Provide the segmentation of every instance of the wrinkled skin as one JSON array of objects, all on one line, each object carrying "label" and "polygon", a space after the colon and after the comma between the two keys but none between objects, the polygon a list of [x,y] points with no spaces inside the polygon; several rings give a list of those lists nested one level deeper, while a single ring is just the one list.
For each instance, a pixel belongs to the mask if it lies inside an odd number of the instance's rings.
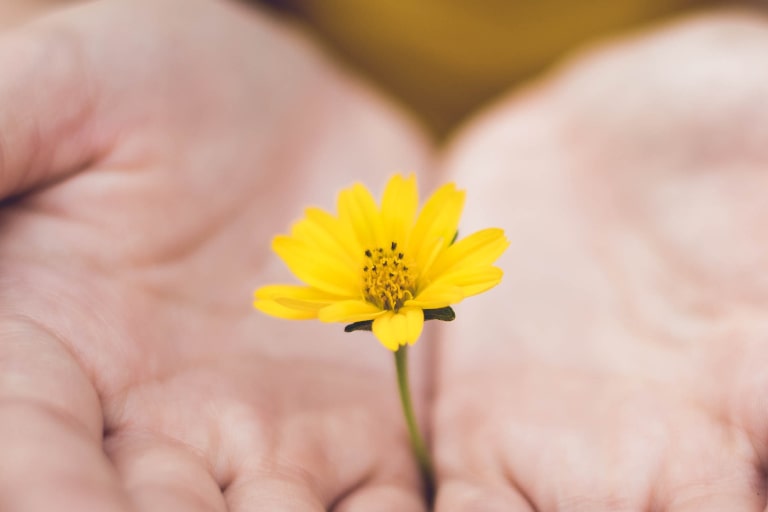
[{"label": "wrinkled skin", "polygon": [[441,472],[438,511],[764,511],[766,506],[765,468],[768,454],[768,320],[764,312],[768,303],[768,199],[768,66],[768,21],[734,16],[698,21],[600,49],[519,96],[505,102],[465,131],[444,163],[471,193],[466,222],[470,227],[501,221],[513,244],[501,262],[506,278],[496,290],[462,306],[456,324],[445,330],[438,362],[438,398],[434,411],[435,452]]},{"label": "wrinkled skin", "polygon": [[[8,510],[152,510],[424,511],[417,474],[409,453],[395,393],[391,355],[366,334],[342,335],[339,326],[272,320],[250,310],[251,292],[259,284],[292,279],[268,249],[269,239],[314,202],[329,207],[338,188],[360,178],[378,188],[393,170],[428,169],[438,160],[401,113],[341,73],[295,31],[253,10],[202,0],[92,3],[42,20],[0,39],[0,194],[8,199],[0,214],[0,506]],[[425,381],[432,366],[437,374],[431,428],[439,479],[437,511],[620,510],[763,510],[768,421],[765,402],[768,323],[759,314],[768,297],[764,278],[768,249],[761,236],[767,219],[768,106],[768,27],[765,22],[722,15],[607,48],[579,60],[472,123],[439,160],[440,179],[455,179],[470,192],[463,232],[490,225],[504,226],[513,244],[501,263],[507,274],[500,288],[457,306],[458,321],[416,348],[439,348],[429,367],[425,352],[414,360],[418,409],[427,411]]]},{"label": "wrinkled skin", "polygon": [[[2,164],[0,176],[3,197],[18,196],[2,208],[0,231],[0,509],[15,512],[45,510],[120,511],[388,510],[423,511],[418,473],[411,457],[397,399],[392,354],[367,334],[343,335],[342,326],[283,322],[255,313],[250,302],[258,284],[292,280],[269,250],[271,236],[287,229],[309,203],[332,206],[337,188],[362,178],[379,189],[394,168],[427,170],[428,146],[395,110],[339,72],[296,33],[250,9],[217,1],[98,2],[58,14],[7,36],[0,43]],[[422,384],[415,383],[419,409],[424,411]]]}]

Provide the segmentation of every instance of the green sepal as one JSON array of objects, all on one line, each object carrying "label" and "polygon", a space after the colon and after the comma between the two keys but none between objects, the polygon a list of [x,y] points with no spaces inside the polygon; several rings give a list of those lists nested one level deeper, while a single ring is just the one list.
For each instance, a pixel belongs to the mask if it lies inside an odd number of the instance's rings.
[{"label": "green sepal", "polygon": [[344,332],[365,331],[372,331],[372,326],[373,320],[367,320],[365,321],[361,321],[355,322],[344,327]]},{"label": "green sepal", "polygon": [[[454,310],[449,306],[435,309],[427,309],[423,310],[425,321],[432,320],[449,321],[453,321],[456,317]],[[344,332],[365,331],[372,331],[372,326],[373,320],[366,320],[352,323],[344,327]]]},{"label": "green sepal", "polygon": [[449,246],[454,244],[455,243],[457,239],[459,234],[458,229],[454,234],[452,239],[449,244]]},{"label": "green sepal", "polygon": [[456,317],[455,312],[450,306],[446,306],[446,307],[434,309],[424,309],[424,321],[430,320],[453,321]]}]

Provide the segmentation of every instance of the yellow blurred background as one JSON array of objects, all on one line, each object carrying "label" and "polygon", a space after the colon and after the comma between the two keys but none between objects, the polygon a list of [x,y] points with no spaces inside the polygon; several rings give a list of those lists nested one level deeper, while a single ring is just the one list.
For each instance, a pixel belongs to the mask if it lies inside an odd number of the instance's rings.
[{"label": "yellow blurred background", "polygon": [[569,51],[588,41],[689,10],[708,7],[716,3],[732,5],[737,3],[699,0],[414,0],[265,0],[274,8],[305,23],[332,52],[411,108],[438,138],[445,136],[467,115],[495,96],[546,68]]}]

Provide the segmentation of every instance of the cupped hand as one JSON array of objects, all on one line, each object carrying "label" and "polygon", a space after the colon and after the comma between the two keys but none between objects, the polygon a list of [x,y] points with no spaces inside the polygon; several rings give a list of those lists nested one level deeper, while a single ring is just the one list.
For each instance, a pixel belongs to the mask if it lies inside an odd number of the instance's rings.
[{"label": "cupped hand", "polygon": [[506,277],[497,289],[462,306],[441,341],[433,432],[439,483],[437,511],[765,511],[768,451],[768,279],[768,200],[768,66],[768,20],[748,14],[715,14],[600,48],[488,113],[458,138],[446,162],[456,180],[470,191],[466,229],[497,224],[505,228],[512,245],[501,263]]},{"label": "cupped hand", "polygon": [[337,70],[295,32],[269,16],[233,3],[204,0],[99,1],[57,13],[1,37],[0,47],[0,197],[5,198],[0,215],[0,509],[18,511],[55,510],[100,511],[423,510],[418,479],[397,401],[391,354],[363,335],[343,335],[338,326],[285,323],[262,316],[251,309],[252,290],[262,284],[291,279],[268,250],[271,236],[286,229],[309,202],[330,206],[337,188],[359,179],[378,185],[394,170],[426,169],[429,159],[427,145],[404,117]]}]

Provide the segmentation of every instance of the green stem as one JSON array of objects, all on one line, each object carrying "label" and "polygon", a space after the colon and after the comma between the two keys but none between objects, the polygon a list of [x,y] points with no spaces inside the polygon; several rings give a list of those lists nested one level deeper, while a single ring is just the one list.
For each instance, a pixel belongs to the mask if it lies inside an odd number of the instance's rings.
[{"label": "green stem", "polygon": [[408,379],[407,364],[407,346],[401,346],[395,353],[395,359],[399,392],[404,416],[408,427],[412,449],[419,465],[425,485],[427,498],[431,504],[434,493],[435,485],[433,468],[430,456],[423,438],[420,433],[413,409]]}]

